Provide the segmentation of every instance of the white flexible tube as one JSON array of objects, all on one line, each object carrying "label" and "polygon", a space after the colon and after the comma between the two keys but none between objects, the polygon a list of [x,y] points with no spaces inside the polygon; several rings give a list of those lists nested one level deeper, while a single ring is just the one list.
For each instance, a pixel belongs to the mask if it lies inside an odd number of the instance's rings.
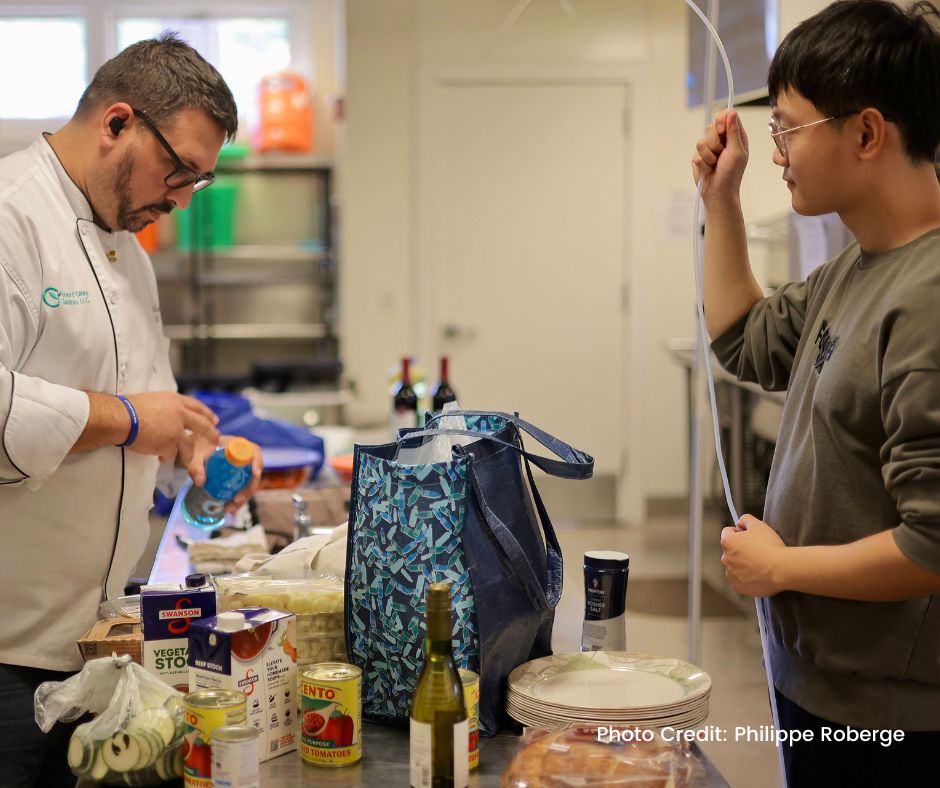
[{"label": "white flexible tube", "polygon": [[[703,298],[704,288],[704,242],[701,230],[701,214],[704,206],[701,197],[703,177],[698,180],[693,221],[693,248],[696,290],[696,320],[699,337],[700,361],[706,371],[716,454],[727,505],[734,523],[740,519],[734,505],[721,447],[720,433],[714,383],[708,350],[709,344],[706,330]],[[766,624],[760,598],[754,598],[769,698],[775,731],[779,729],[779,718],[770,663]],[[702,21],[718,49],[726,70],[728,90],[728,110],[733,109],[733,78],[729,61],[721,39],[709,20],[692,0],[684,0]],[[775,736],[781,785],[786,788],[787,783],[782,746],[779,737]],[[692,418],[692,429],[697,431],[697,419]]]},{"label": "white flexible tube", "polygon": [[[703,205],[701,198],[702,178],[698,181],[693,220],[693,254],[696,289],[696,310],[698,338],[697,344],[700,349],[700,360],[706,371],[716,454],[728,509],[735,524],[740,519],[733,502],[722,451],[713,377],[708,352],[708,339],[705,324],[703,299],[704,287],[703,238],[700,230]],[[755,598],[755,604],[769,697],[775,731],[779,726],[779,719],[771,670],[769,661],[766,624],[759,598]],[[726,71],[728,90],[728,109],[733,109],[733,77],[729,60],[719,35],[706,15],[692,0],[684,0],[688,7],[699,17],[718,49]],[[487,56],[499,41],[509,32],[528,7],[532,0],[518,0],[480,56]],[[787,784],[782,745],[775,735],[781,785],[785,788]],[[692,418],[692,431],[697,433],[697,418]]]}]

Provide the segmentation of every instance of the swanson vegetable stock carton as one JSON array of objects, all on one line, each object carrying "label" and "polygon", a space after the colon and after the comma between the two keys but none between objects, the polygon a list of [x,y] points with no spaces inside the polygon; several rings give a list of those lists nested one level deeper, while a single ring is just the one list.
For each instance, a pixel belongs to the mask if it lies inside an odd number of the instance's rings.
[{"label": "swanson vegetable stock carton", "polygon": [[247,700],[247,723],[259,731],[259,761],[264,761],[297,748],[297,677],[296,620],[293,614],[266,608],[244,608],[239,610],[220,613],[217,617],[195,622],[190,630],[189,643],[189,690],[223,688],[243,691]]},{"label": "swanson vegetable stock carton", "polygon": [[174,585],[156,585],[142,587],[140,607],[143,635],[143,666],[171,686],[182,692],[187,692],[189,684],[188,667],[188,640],[191,623],[216,614],[216,593],[210,585],[183,589]]}]

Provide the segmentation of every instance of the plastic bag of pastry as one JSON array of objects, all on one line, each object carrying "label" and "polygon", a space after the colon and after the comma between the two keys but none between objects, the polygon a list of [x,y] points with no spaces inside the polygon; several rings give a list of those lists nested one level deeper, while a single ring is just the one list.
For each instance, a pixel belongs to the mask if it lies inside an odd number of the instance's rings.
[{"label": "plastic bag of pastry", "polygon": [[589,786],[599,788],[608,786],[630,788],[703,788],[708,785],[706,772],[699,758],[692,753],[687,744],[666,742],[656,731],[625,726],[604,726],[573,725],[560,731],[553,732],[542,729],[527,729],[521,746],[502,776],[501,785],[505,788],[569,788]]}]

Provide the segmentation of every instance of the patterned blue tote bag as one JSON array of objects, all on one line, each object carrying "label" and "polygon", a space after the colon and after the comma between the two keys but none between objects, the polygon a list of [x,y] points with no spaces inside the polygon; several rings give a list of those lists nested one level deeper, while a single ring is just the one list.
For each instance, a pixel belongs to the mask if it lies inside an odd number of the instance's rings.
[{"label": "patterned blue tote bag", "polygon": [[[457,664],[480,674],[480,730],[490,737],[508,722],[504,709],[508,674],[521,663],[550,654],[554,610],[562,594],[562,552],[531,472],[532,464],[553,476],[585,480],[593,474],[593,458],[509,413],[461,411],[467,430],[439,429],[435,416],[424,430],[402,432],[395,443],[355,447],[347,549],[345,620],[349,659],[363,671],[363,713],[370,720],[407,724],[412,696],[424,658],[426,588],[430,582],[450,582],[454,599],[453,648]],[[400,462],[401,449],[416,449],[443,434],[470,440],[454,447],[448,460],[417,464]],[[523,445],[523,433],[532,436],[555,456],[532,455]]]}]

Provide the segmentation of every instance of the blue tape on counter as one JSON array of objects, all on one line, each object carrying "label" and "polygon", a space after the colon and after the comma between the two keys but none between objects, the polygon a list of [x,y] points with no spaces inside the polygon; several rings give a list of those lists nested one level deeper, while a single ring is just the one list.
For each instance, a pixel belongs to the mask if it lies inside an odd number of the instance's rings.
[{"label": "blue tape on counter", "polygon": [[133,444],[137,437],[139,429],[139,421],[137,413],[131,402],[125,397],[121,395],[115,395],[124,405],[127,410],[130,417],[131,424],[129,433],[127,438],[123,443],[117,444],[120,447],[128,447]]}]

